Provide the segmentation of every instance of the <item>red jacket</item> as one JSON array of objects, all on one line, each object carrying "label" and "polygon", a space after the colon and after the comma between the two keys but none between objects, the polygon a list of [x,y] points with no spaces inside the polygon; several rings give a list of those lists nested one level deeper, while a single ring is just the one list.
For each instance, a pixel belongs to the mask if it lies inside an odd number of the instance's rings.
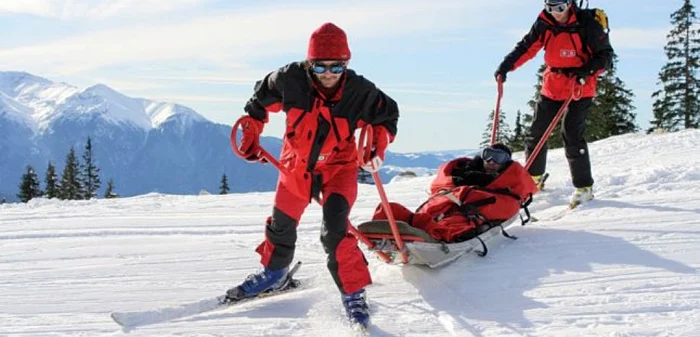
[{"label": "red jacket", "polygon": [[588,77],[582,91],[582,97],[594,97],[596,92],[597,76],[611,66],[614,52],[610,44],[608,35],[589,12],[581,10],[572,5],[568,22],[562,25],[557,22],[550,14],[543,10],[527,35],[518,43],[513,51],[505,57],[502,66],[509,71],[513,71],[534,57],[543,47],[545,51],[544,59],[546,66],[543,76],[541,94],[553,100],[565,100],[570,96],[572,85],[576,79],[563,74],[561,69],[585,67],[594,74]]},{"label": "red jacket", "polygon": [[278,112],[282,110],[286,112],[286,128],[279,162],[292,174],[280,176],[280,181],[294,194],[309,200],[320,190],[321,186],[331,180],[335,174],[348,165],[357,166],[357,149],[354,135],[356,128],[360,128],[367,123],[375,126],[375,135],[378,129],[389,133],[392,140],[397,131],[398,107],[395,101],[381,91],[370,81],[348,69],[341,80],[341,87],[334,97],[326,97],[316,89],[310,73],[304,69],[301,63],[295,62],[267,75],[262,81],[257,82],[254,95],[246,104],[245,111],[252,117],[265,123],[268,119],[268,112]]},{"label": "red jacket", "polygon": [[[459,185],[454,183],[452,173],[455,168],[474,160],[470,158],[459,158],[442,165],[437,176],[431,184],[431,196],[414,213],[397,203],[389,203],[395,219],[406,222],[423,230],[437,240],[448,242],[464,241],[480,234],[479,226],[487,224],[482,219],[470,216],[478,214],[483,217],[486,221],[500,223],[516,215],[521,207],[522,203],[538,190],[526,169],[516,161],[512,162],[497,176],[484,186]],[[385,220],[386,215],[380,203],[375,210],[373,220]],[[457,204],[457,199],[462,206]]]}]

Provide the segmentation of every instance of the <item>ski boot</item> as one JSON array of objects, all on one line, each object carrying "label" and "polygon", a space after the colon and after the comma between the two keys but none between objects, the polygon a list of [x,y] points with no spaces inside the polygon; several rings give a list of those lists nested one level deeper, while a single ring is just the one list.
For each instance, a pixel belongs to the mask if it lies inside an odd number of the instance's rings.
[{"label": "ski boot", "polygon": [[549,173],[545,173],[542,175],[535,175],[531,176],[538,190],[539,191],[543,191],[545,186],[545,183],[548,177],[549,177]]},{"label": "ski boot", "polygon": [[272,270],[265,268],[255,273],[249,275],[243,283],[227,291],[227,297],[232,301],[259,296],[264,293],[273,292],[284,287],[289,279],[288,274],[289,268],[285,267],[277,270]]},{"label": "ski boot", "polygon": [[370,320],[369,306],[367,302],[366,292],[363,288],[349,295],[343,294],[342,297],[342,301],[349,319],[352,324],[357,324],[364,329],[368,327]]},{"label": "ski boot", "polygon": [[580,205],[593,199],[594,197],[592,190],[592,186],[576,188],[571,197],[569,207],[572,209]]}]

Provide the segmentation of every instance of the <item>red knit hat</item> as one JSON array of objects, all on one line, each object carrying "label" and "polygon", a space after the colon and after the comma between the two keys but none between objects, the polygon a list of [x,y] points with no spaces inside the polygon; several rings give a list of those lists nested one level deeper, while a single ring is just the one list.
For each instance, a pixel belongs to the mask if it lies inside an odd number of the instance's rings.
[{"label": "red knit hat", "polygon": [[340,28],[332,23],[325,23],[312,33],[309,42],[307,57],[308,60],[349,60],[351,56],[347,41],[347,37],[344,31]]}]

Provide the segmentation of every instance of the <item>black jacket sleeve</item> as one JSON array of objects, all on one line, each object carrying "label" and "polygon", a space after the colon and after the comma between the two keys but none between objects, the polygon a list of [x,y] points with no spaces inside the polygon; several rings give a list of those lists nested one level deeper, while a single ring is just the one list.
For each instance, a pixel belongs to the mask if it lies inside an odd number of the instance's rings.
[{"label": "black jacket sleeve", "polygon": [[362,116],[362,120],[366,123],[374,125],[383,125],[391,135],[395,136],[398,130],[397,127],[399,115],[399,111],[398,104],[390,97],[375,87],[368,94],[366,104],[370,104],[365,109],[366,113]]},{"label": "black jacket sleeve", "polygon": [[484,171],[483,160],[477,155],[476,157],[468,161],[462,166],[458,166],[454,167],[451,173],[453,182],[456,186],[475,186],[484,187],[490,184],[496,177],[496,176],[489,174]]},{"label": "black jacket sleeve", "polygon": [[590,73],[594,73],[600,70],[611,70],[614,51],[610,43],[609,37],[602,27],[589,13],[584,16],[587,22],[585,24],[586,38],[586,43],[589,47],[592,53],[591,58],[585,66]]},{"label": "black jacket sleeve", "polygon": [[263,122],[267,122],[268,118],[268,109],[274,109],[278,112],[279,108],[273,108],[277,105],[281,106],[284,89],[284,80],[287,67],[283,67],[267,75],[261,80],[256,82],[253,95],[245,105],[244,110],[247,113],[252,117]]},{"label": "black jacket sleeve", "polygon": [[547,27],[547,23],[538,18],[532,26],[529,32],[517,43],[515,47],[503,60],[499,68],[508,71],[512,71],[516,62],[521,58],[526,55],[534,43],[538,41],[543,42],[542,40]]}]

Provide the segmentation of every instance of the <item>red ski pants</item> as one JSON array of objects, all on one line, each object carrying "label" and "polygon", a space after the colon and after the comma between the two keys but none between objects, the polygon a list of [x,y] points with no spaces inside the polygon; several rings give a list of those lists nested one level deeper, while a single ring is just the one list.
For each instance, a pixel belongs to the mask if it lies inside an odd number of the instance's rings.
[{"label": "red ski pants", "polygon": [[[357,244],[357,239],[348,232],[349,221],[348,217],[357,195],[357,176],[358,168],[354,165],[347,165],[322,186],[322,199],[321,203],[323,215],[322,224],[321,241],[325,251],[328,255],[327,266],[334,280],[340,291],[346,294],[351,294],[363,288],[372,282],[364,255]],[[266,267],[274,270],[288,266],[293,262],[297,233],[296,228],[309,202],[290,192],[280,180],[277,186],[272,216],[266,221],[265,240],[257,247],[256,252],[261,255],[261,263]]]}]

